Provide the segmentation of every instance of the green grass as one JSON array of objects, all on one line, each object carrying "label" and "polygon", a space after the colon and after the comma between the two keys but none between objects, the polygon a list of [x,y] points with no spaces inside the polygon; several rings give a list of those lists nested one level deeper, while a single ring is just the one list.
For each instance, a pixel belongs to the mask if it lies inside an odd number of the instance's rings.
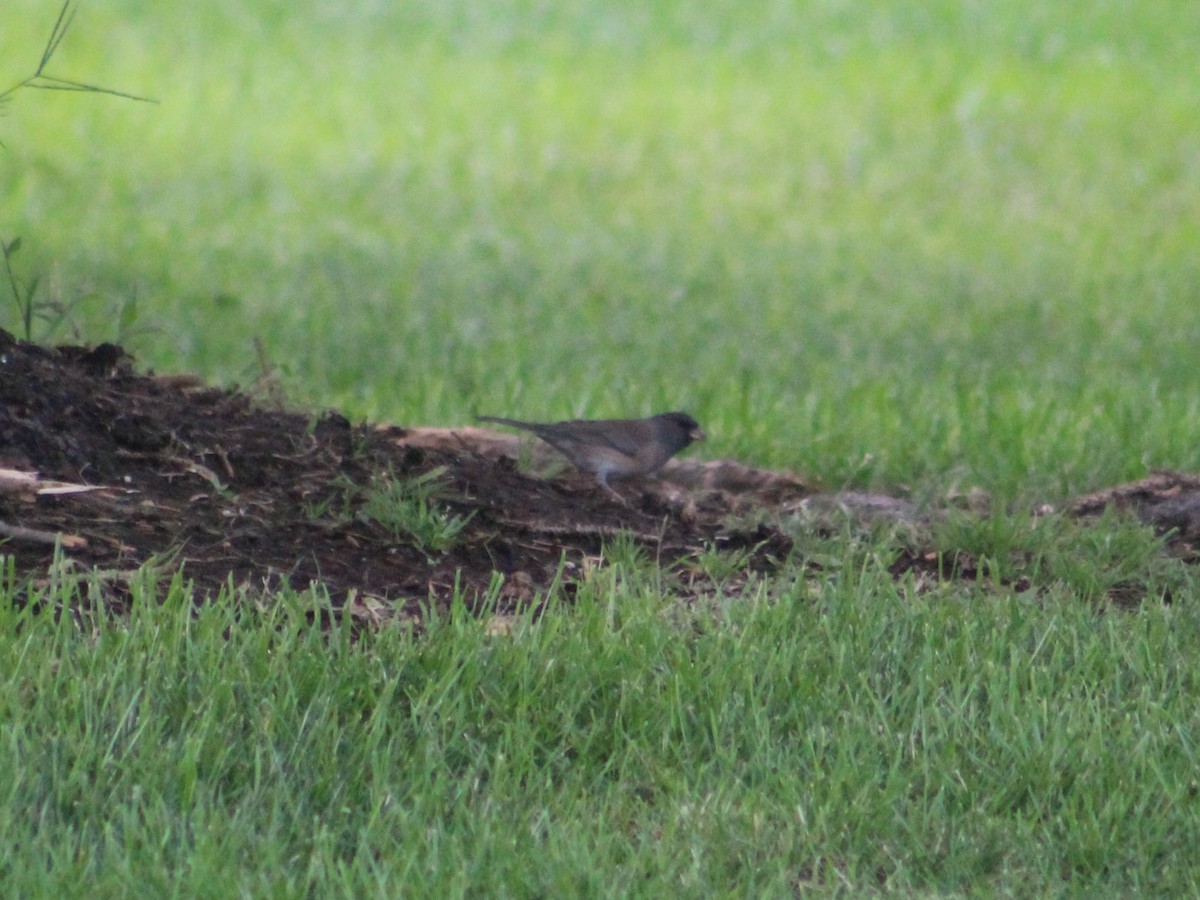
[{"label": "green grass", "polygon": [[[798,536],[822,577],[791,567],[777,580],[688,609],[673,599],[670,577],[632,559],[506,638],[456,614],[417,640],[387,629],[358,643],[305,626],[306,596],[234,622],[228,597],[192,616],[181,588],[120,622],[54,623],[3,606],[4,710],[0,880],[12,895],[238,894],[785,894],[808,883],[823,892],[1185,894],[1197,891],[1195,583],[1143,530],[1109,518],[1090,532],[1022,511],[1163,467],[1200,468],[1200,261],[1198,20],[1173,3],[846,4],[526,3],[209,3],[158,11],[116,0],[84,5],[50,70],[160,100],[157,106],[91,96],[20,92],[0,120],[0,237],[25,241],[16,264],[96,342],[122,335],[147,365],[245,383],[257,376],[256,336],[302,402],[402,424],[462,424],[478,412],[545,418],[689,409],[711,435],[703,453],[791,469],[836,487],[912,488],[920,499],[980,488],[994,496],[992,518],[945,525],[935,543],[982,560],[981,582],[944,588],[888,576],[883,539]],[[32,73],[59,5],[49,0],[9,0],[0,16],[0,88]],[[1103,599],[1124,588],[1150,600],[1133,614],[1106,609]]]},{"label": "green grass", "polygon": [[398,479],[393,472],[376,479],[365,492],[366,498],[359,515],[364,519],[376,521],[391,532],[398,541],[411,541],[422,551],[433,554],[439,553],[452,546],[473,515],[456,515],[441,509],[437,499],[446,491],[441,481],[446,471],[445,467],[438,467],[422,475],[407,479]]},{"label": "green grass", "polygon": [[[104,897],[138,893],[300,895],[779,895],[807,883],[830,895],[841,887],[990,895],[994,892],[1192,893],[1200,882],[1195,746],[1200,647],[1194,606],[1148,607],[1137,615],[1098,615],[1065,589],[1021,596],[959,587],[921,593],[871,563],[849,566],[826,580],[767,584],[682,611],[657,590],[655,570],[619,561],[585,585],[578,600],[498,636],[459,609],[433,620],[422,638],[389,628],[354,641],[344,626],[325,633],[307,621],[320,598],[287,595],[269,610],[234,612],[230,597],[196,610],[178,583],[161,606],[137,587],[133,614],[122,622],[5,612],[3,715],[6,724],[1,876],[13,895],[72,896],[80,883]],[[64,586],[49,602],[73,600]]]}]

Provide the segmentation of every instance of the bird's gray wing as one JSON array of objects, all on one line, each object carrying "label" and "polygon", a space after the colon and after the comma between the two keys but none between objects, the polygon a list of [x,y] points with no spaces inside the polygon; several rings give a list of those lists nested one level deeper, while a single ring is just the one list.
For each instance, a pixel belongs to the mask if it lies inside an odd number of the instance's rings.
[{"label": "bird's gray wing", "polygon": [[644,430],[640,428],[641,422],[629,422],[614,420],[595,420],[572,423],[577,429],[574,440],[601,447],[607,446],[626,456],[633,457],[637,456],[651,435],[639,433]]}]

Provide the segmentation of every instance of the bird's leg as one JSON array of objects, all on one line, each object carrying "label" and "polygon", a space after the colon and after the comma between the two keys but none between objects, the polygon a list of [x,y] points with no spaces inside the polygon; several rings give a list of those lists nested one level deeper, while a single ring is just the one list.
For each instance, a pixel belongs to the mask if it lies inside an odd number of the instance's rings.
[{"label": "bird's leg", "polygon": [[603,471],[597,474],[597,481],[600,486],[624,506],[629,506],[628,501],[609,484],[607,478],[607,472]]}]

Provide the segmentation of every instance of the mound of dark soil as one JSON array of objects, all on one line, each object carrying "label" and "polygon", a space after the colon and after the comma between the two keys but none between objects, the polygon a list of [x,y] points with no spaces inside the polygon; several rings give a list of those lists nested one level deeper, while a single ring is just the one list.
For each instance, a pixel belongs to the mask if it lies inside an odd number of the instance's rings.
[{"label": "mound of dark soil", "polygon": [[[517,470],[517,439],[478,429],[440,430],[354,425],[333,411],[316,417],[261,407],[243,393],[206,387],[194,378],[138,374],[120,347],[42,348],[0,332],[0,538],[0,553],[14,561],[17,574],[43,580],[53,567],[98,572],[106,604],[119,610],[127,602],[126,575],[148,562],[161,559],[165,575],[180,567],[205,597],[229,585],[261,592],[287,585],[303,590],[315,582],[326,586],[336,607],[352,602],[359,613],[378,617],[417,616],[423,603],[446,603],[457,589],[471,601],[498,589],[501,608],[528,600],[557,582],[566,589],[618,534],[639,543],[657,560],[668,565],[710,548],[746,550],[748,566],[769,568],[788,555],[791,541],[770,525],[738,525],[731,515],[751,501],[777,503],[809,493],[796,479],[730,465],[677,464],[670,472],[679,482],[650,480],[622,485],[623,504],[581,475],[546,480]],[[370,495],[388,483],[409,483],[436,480],[436,494],[428,502],[441,516],[468,520],[444,550],[363,513]]]},{"label": "mound of dark soil", "polygon": [[[0,330],[0,561],[36,585],[65,574],[86,572],[105,606],[120,612],[130,603],[129,574],[156,560],[166,578],[182,567],[203,601],[230,585],[258,596],[285,585],[302,590],[317,582],[327,588],[334,606],[369,620],[418,619],[424,604],[446,604],[457,590],[471,604],[492,593],[497,611],[516,608],[556,586],[567,594],[613,540],[632,541],[666,569],[713,550],[737,550],[742,575],[773,570],[791,553],[792,541],[775,523],[783,519],[920,525],[918,513],[902,498],[856,493],[818,494],[796,477],[723,462],[672,461],[661,478],[623,483],[619,501],[582,475],[546,478],[526,474],[515,460],[544,451],[490,430],[354,425],[335,411],[311,417],[266,406],[237,391],[209,388],[194,378],[137,373],[119,346],[45,348],[17,340]],[[1084,517],[1116,504],[1171,535],[1174,550],[1192,557],[1200,537],[1200,478],[1165,473],[1075,501],[1071,511]],[[426,514],[466,523],[444,546],[372,512],[371,496],[394,484],[424,485]],[[946,575],[946,555],[912,548],[901,551],[892,569],[898,575],[919,568]],[[973,561],[959,556],[950,567],[956,577],[971,577]]]}]

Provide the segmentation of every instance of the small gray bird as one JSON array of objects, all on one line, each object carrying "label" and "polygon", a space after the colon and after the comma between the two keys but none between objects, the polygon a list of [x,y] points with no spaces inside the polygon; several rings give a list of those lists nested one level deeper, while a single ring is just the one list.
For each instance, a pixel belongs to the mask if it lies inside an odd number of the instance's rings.
[{"label": "small gray bird", "polygon": [[538,423],[491,416],[479,416],[479,421],[492,422],[529,431],[559,451],[580,470],[595,474],[599,484],[611,493],[615,493],[609,484],[608,479],[652,474],[661,468],[670,458],[693,442],[705,440],[705,434],[694,418],[684,412],[669,412],[642,419],[618,420],[575,420],[552,423]]}]

